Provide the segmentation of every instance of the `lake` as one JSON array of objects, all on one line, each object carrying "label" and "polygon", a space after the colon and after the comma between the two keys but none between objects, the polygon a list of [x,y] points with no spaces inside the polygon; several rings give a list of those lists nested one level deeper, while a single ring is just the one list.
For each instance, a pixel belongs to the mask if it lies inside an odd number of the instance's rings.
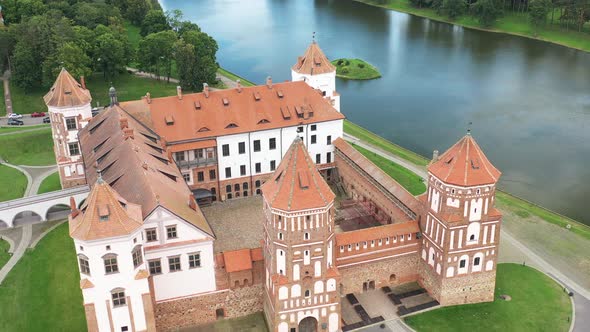
[{"label": "lake", "polygon": [[165,10],[181,9],[186,16],[219,42],[218,62],[223,67],[261,85],[269,74],[276,81],[290,80],[290,68],[310,43],[314,31],[319,44],[329,58],[358,57],[378,67],[384,77],[370,81],[337,81],[337,89],[341,96],[341,111],[352,121],[394,142],[428,157],[434,149],[445,150],[465,134],[470,122],[473,135],[490,159],[503,173],[499,187],[590,225],[590,214],[586,214],[590,193],[590,54],[547,43],[514,36],[472,30],[346,0],[160,0]]}]

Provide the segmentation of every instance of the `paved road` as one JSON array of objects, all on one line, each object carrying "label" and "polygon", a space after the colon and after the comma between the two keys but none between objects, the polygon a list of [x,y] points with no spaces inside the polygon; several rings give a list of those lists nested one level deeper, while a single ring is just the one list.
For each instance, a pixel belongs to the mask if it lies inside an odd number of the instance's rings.
[{"label": "paved road", "polygon": [[[36,117],[34,118],[27,114],[23,114],[23,118],[18,119],[23,121],[25,126],[30,125],[38,125],[43,124],[43,118],[45,117]],[[0,117],[0,126],[7,126],[8,118],[6,117]],[[8,126],[11,127],[18,127],[16,126]]]}]

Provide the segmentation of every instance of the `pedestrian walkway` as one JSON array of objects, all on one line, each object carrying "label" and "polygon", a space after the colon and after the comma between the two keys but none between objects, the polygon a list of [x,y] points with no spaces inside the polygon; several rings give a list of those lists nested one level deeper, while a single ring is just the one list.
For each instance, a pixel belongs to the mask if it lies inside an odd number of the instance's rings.
[{"label": "pedestrian walkway", "polygon": [[10,71],[6,71],[2,77],[3,84],[4,90],[4,97],[6,109],[6,115],[8,115],[12,113],[12,103],[10,89],[9,81],[10,75]]}]

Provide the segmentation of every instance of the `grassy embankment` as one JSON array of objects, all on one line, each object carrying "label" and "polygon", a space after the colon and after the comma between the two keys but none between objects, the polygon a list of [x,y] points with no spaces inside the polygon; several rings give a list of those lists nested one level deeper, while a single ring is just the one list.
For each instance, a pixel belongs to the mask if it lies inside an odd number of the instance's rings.
[{"label": "grassy embankment", "polygon": [[0,136],[0,157],[9,163],[16,165],[31,165],[38,166],[55,164],[55,159],[53,149],[53,141],[51,137],[51,132],[50,128],[22,133],[16,133],[8,135]]},{"label": "grassy embankment", "polygon": [[8,275],[0,288],[0,311],[2,315],[0,322],[0,331],[13,332],[58,331],[83,331],[87,330],[82,301],[82,296],[79,286],[79,275],[76,256],[72,239],[68,236],[68,223],[59,226],[44,237],[34,249],[28,250]]},{"label": "grassy embankment", "polygon": [[[367,0],[354,0],[356,1],[401,12],[412,14],[418,16],[471,28],[481,30],[511,34],[545,41],[585,51],[590,51],[590,34],[586,32],[581,32],[563,29],[556,24],[552,25],[548,24],[538,29],[537,34],[531,24],[526,14],[507,12],[500,18],[495,23],[492,27],[483,29],[475,17],[468,15],[461,16],[454,20],[450,20],[446,16],[437,14],[435,10],[428,8],[417,8],[412,6],[408,0],[386,0],[385,4],[379,3],[385,1]],[[558,22],[558,12],[555,15],[555,21]],[[589,30],[588,23],[584,29]],[[549,19],[552,14],[548,14]]]},{"label": "grassy embankment", "polygon": [[56,172],[50,175],[43,180],[40,185],[37,193],[40,194],[59,190],[63,189],[61,187],[60,181],[59,174],[60,173]]},{"label": "grassy embankment", "polygon": [[41,124],[43,125],[38,125],[18,126],[4,126],[0,127],[0,134],[9,133],[17,133],[24,130],[30,130],[34,129],[36,130],[40,130],[44,128],[50,128],[50,124]]},{"label": "grassy embankment", "polygon": [[28,181],[25,175],[19,171],[13,168],[4,165],[0,165],[0,202],[19,198],[23,197],[28,183]]},{"label": "grassy embankment", "polygon": [[10,258],[10,255],[8,254],[9,244],[7,241],[3,240],[0,239],[0,269],[7,263]]},{"label": "grassy embankment", "polygon": [[[544,274],[532,268],[516,264],[498,264],[497,272],[495,298],[494,302],[445,307],[404,318],[405,322],[417,331],[453,331],[453,332],[482,330],[487,331],[568,331],[572,313],[570,300],[559,284]],[[504,301],[499,298],[503,293],[512,297],[511,301]]]},{"label": "grassy embankment", "polygon": [[360,59],[349,59],[344,58],[340,59],[336,59],[331,62],[336,68],[336,76],[341,78],[353,80],[366,80],[375,79],[381,77],[381,74],[376,67]]}]

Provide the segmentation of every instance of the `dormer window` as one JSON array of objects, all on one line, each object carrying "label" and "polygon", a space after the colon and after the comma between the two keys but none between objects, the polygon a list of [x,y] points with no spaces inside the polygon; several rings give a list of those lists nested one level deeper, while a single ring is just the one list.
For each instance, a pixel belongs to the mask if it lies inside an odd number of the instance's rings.
[{"label": "dormer window", "polygon": [[222,98],[222,101],[224,106],[228,106],[229,104],[229,100],[226,98]]},{"label": "dormer window", "polygon": [[231,123],[229,124],[224,128],[228,129],[232,128],[236,128],[239,126],[234,123]]},{"label": "dormer window", "polygon": [[110,213],[109,208],[107,205],[101,205],[98,207],[99,221],[104,222],[108,221]]}]

